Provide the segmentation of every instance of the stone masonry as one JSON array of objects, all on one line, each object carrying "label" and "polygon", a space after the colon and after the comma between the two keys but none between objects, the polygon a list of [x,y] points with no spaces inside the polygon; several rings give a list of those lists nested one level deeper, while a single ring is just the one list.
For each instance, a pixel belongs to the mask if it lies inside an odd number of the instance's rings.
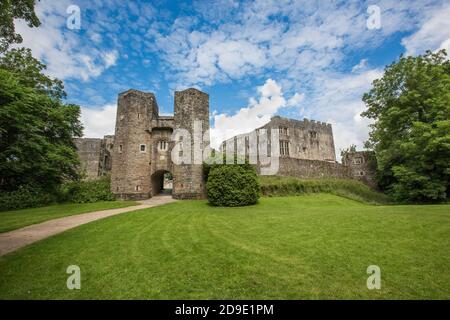
[{"label": "stone masonry", "polygon": [[[172,163],[171,152],[175,145],[179,147],[188,144],[192,145],[190,157],[194,158],[194,149],[204,147],[209,144],[209,137],[206,133],[209,129],[209,95],[196,89],[191,88],[174,93],[174,116],[159,116],[159,110],[155,95],[132,89],[119,94],[116,121],[115,136],[106,136],[102,139],[83,138],[74,140],[79,151],[81,163],[87,179],[95,179],[106,174],[111,174],[111,190],[120,199],[145,199],[160,193],[163,187],[166,172],[173,176],[172,197],[180,199],[197,199],[205,197],[205,183],[203,179],[202,164],[184,163]],[[333,134],[331,124],[305,119],[303,121],[274,116],[271,121],[253,132],[263,129],[278,130],[280,151],[278,174],[306,178],[351,178],[360,180],[374,187],[373,171],[368,165],[369,152],[357,152],[342,159],[342,164],[336,162]],[[172,136],[175,129],[184,129],[193,138],[184,142],[182,137]],[[230,139],[235,147],[237,139],[246,139],[250,132]],[[199,141],[203,135],[201,146],[195,146],[193,141]],[[229,144],[223,143],[223,148]]]}]

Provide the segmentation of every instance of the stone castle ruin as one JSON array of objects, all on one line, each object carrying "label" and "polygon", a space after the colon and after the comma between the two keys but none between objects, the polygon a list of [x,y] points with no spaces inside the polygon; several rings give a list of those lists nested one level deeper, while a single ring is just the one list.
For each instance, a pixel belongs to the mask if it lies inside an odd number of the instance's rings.
[{"label": "stone castle ruin", "polygon": [[[172,150],[181,156],[195,158],[194,151],[196,138],[201,137],[203,149],[209,142],[209,95],[196,89],[191,88],[183,91],[176,91],[174,97],[174,116],[160,116],[155,94],[131,89],[119,95],[114,136],[108,135],[102,139],[86,138],[75,139],[82,167],[88,179],[96,179],[106,174],[111,174],[111,190],[119,199],[146,199],[161,192],[168,177],[173,177],[172,186],[172,197],[179,199],[197,199],[205,197],[205,182],[203,176],[202,164],[197,162],[173,162]],[[266,125],[251,132],[234,137],[224,142],[221,149],[226,153],[239,153],[239,142],[243,142],[242,148],[248,156],[251,137],[261,137],[261,132],[277,132],[276,143],[268,143],[267,149],[270,151],[272,145],[276,146],[279,150],[276,174],[304,178],[354,178],[373,186],[373,171],[369,165],[369,152],[348,152],[342,164],[336,162],[332,125],[305,119],[302,121],[275,116]],[[175,134],[181,129],[194,138],[184,140]],[[260,149],[256,149],[257,169],[261,174],[263,167],[259,159]],[[187,149],[190,154],[183,154]]]}]

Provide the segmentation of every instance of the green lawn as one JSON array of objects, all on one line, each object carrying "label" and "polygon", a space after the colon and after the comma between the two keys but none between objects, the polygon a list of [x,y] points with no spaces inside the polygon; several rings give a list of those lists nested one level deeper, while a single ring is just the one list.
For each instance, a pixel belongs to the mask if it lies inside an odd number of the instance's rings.
[{"label": "green lawn", "polygon": [[[313,194],[297,197],[263,198],[258,205],[242,208],[225,208],[209,207],[205,201],[183,201],[115,216],[78,227],[0,258],[0,298],[27,299],[225,299],[377,299],[386,298],[401,299],[450,299],[450,205],[416,206],[371,206],[329,194]],[[81,290],[67,290],[66,285],[66,267],[77,264],[81,269]],[[368,290],[366,286],[368,265],[377,265],[381,268],[382,290]]]},{"label": "green lawn", "polygon": [[50,206],[35,208],[0,212],[0,233],[12,230],[53,219],[78,214],[102,210],[126,207],[138,204],[130,201],[100,201],[102,202],[80,204],[76,203],[52,205]]}]

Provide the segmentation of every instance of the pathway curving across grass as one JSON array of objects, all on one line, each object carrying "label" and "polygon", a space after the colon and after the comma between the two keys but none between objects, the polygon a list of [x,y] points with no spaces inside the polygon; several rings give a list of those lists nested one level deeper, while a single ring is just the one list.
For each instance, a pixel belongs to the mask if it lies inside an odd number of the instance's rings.
[{"label": "pathway curving across grass", "polygon": [[0,233],[18,229],[30,225],[35,224],[54,219],[78,214],[92,212],[101,210],[122,208],[137,205],[138,203],[131,201],[101,201],[93,203],[74,203],[58,204],[42,207],[25,209],[0,212]]},{"label": "pathway curving across grass", "polygon": [[[375,299],[384,298],[401,299],[444,299],[450,297],[450,257],[448,250],[450,243],[450,205],[418,206],[371,206],[329,194],[313,194],[297,197],[263,198],[256,206],[236,208],[223,208],[211,207],[204,201],[183,201],[103,219],[73,229],[0,258],[0,299],[281,299]],[[366,284],[368,276],[366,270],[369,265],[378,265],[381,269],[382,286],[380,290],[368,290]],[[81,271],[81,290],[68,290],[66,268],[71,265],[78,265]]]}]

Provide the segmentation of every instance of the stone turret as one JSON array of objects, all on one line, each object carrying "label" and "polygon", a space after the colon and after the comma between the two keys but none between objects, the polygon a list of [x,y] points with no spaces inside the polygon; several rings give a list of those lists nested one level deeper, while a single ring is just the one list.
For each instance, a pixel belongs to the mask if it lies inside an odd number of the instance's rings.
[{"label": "stone turret", "polygon": [[[201,125],[201,136],[203,137],[205,132],[209,129],[209,95],[196,89],[191,88],[183,91],[179,91],[175,92],[174,110],[174,129],[185,129],[190,133],[191,139],[191,151],[191,164],[174,164],[173,169],[173,197],[180,199],[196,199],[205,197],[205,185],[203,178],[202,163],[194,163],[194,124],[197,120]],[[204,141],[202,145],[209,145],[209,137]],[[198,132],[197,142],[200,137],[200,132]]]},{"label": "stone turret", "polygon": [[136,90],[129,90],[120,94],[118,98],[118,105],[116,118],[115,139],[112,161],[111,189],[119,198],[126,199],[147,199],[151,194],[151,183],[150,179],[151,169],[151,137],[148,131],[149,123],[158,116],[158,106],[155,97],[153,93],[147,93]]}]

